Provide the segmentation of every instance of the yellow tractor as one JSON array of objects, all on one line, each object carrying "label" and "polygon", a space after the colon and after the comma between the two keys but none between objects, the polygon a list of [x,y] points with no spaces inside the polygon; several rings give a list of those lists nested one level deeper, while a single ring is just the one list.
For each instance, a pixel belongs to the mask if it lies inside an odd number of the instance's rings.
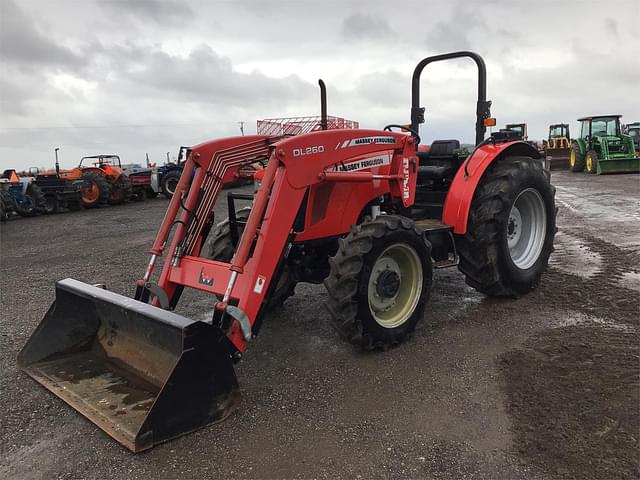
[{"label": "yellow tractor", "polygon": [[569,157],[571,149],[571,142],[568,124],[554,124],[549,126],[549,134],[547,139],[542,142],[543,146],[546,169],[565,169],[569,167]]}]

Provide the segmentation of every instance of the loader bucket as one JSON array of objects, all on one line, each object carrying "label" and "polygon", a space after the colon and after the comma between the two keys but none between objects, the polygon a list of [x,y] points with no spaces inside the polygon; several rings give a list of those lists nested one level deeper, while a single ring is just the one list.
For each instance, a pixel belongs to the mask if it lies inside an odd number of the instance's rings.
[{"label": "loader bucket", "polygon": [[549,150],[546,157],[545,162],[545,167],[547,170],[551,170],[568,169],[570,165],[569,158],[571,148],[562,148],[558,149]]},{"label": "loader bucket", "polygon": [[71,279],[66,279],[56,283],[56,299],[40,324],[18,356],[18,364],[22,370],[93,422],[113,438],[134,452],[142,451],[162,442],[224,419],[237,408],[240,398],[238,386],[230,356],[230,343],[221,330],[203,322],[194,321],[162,309]]}]

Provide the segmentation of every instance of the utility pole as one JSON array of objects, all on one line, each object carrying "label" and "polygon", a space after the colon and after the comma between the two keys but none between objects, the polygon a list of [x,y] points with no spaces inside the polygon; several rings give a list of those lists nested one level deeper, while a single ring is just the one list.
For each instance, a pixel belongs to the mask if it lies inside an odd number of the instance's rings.
[{"label": "utility pole", "polygon": [[241,135],[244,136],[244,126],[245,122],[243,121],[239,121],[238,123],[240,127]]}]

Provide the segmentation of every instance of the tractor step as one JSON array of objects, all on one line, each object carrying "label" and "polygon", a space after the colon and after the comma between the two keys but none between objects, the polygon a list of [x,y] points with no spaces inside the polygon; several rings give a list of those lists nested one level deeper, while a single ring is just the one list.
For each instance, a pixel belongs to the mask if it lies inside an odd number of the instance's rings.
[{"label": "tractor step", "polygon": [[459,259],[455,245],[455,240],[453,236],[453,228],[443,223],[436,219],[423,219],[415,221],[416,226],[425,232],[426,237],[432,245],[432,253],[434,260],[434,268],[439,269],[453,267],[458,265]]},{"label": "tractor step", "polygon": [[445,232],[452,231],[452,227],[442,223],[436,219],[423,219],[419,220],[416,220],[415,223],[417,227],[426,232]]}]

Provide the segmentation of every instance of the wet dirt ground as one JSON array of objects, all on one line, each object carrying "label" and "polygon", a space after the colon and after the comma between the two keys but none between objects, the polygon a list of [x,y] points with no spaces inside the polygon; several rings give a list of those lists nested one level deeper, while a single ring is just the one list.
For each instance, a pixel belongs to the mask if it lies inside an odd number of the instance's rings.
[{"label": "wet dirt ground", "polygon": [[[356,351],[333,332],[322,308],[323,286],[299,285],[294,296],[266,319],[260,334],[236,369],[243,393],[242,408],[224,423],[197,431],[138,455],[131,454],[16,368],[16,356],[54,299],[54,282],[67,276],[92,283],[102,282],[118,293],[132,295],[134,282],[143,272],[149,248],[168,202],[162,199],[93,211],[12,221],[0,226],[0,478],[9,478],[407,478],[610,479],[639,477],[640,433],[639,417],[640,175],[592,176],[553,172],[559,210],[556,250],[539,289],[517,300],[491,300],[469,288],[456,269],[437,270],[431,300],[424,319],[409,342],[386,352],[367,354]],[[178,313],[201,319],[211,308],[211,297],[185,293]]]}]

